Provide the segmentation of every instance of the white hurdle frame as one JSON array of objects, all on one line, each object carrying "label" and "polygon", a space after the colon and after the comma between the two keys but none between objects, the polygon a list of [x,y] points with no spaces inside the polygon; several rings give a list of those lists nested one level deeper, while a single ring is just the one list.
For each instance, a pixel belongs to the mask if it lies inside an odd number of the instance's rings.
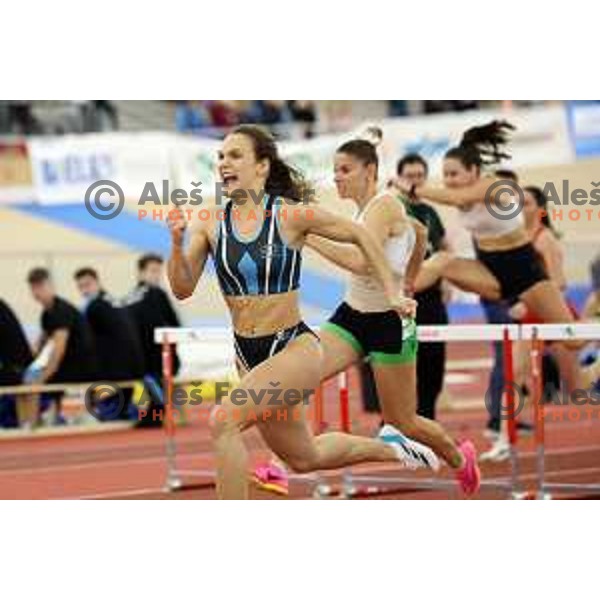
[{"label": "white hurdle frame", "polygon": [[600,493],[600,483],[580,484],[571,484],[545,481],[545,406],[542,400],[542,367],[543,341],[597,341],[600,337],[600,323],[577,323],[575,324],[555,324],[521,325],[521,339],[530,341],[531,374],[535,389],[534,394],[536,461],[536,488],[535,493],[537,499],[552,499],[552,492],[581,492],[591,494]]},{"label": "white hurdle frame", "polygon": [[[424,325],[418,327],[418,340],[424,342],[463,342],[492,341],[504,343],[505,359],[505,381],[512,381],[512,343],[516,341],[531,341],[532,373],[535,381],[542,379],[538,369],[541,341],[594,341],[600,339],[600,323],[576,323],[571,324],[509,325],[444,325],[434,326]],[[160,328],[155,330],[155,342],[162,345],[163,373],[166,402],[166,464],[167,468],[166,487],[169,491],[184,488],[182,477],[188,475],[203,476],[213,480],[215,471],[177,471],[176,458],[177,454],[172,407],[173,384],[171,344],[199,341],[222,340],[226,329]],[[536,446],[537,462],[536,495],[538,499],[550,498],[550,491],[600,493],[600,484],[566,484],[545,482],[544,407],[536,393],[534,404],[536,412]],[[418,489],[452,489],[456,484],[452,481],[434,478],[422,479],[375,476],[354,476],[347,468],[343,473],[342,496],[349,497],[359,495],[361,490],[356,484],[364,484],[368,489],[382,491],[371,486],[385,485]],[[511,461],[511,473],[509,481],[498,479],[483,481],[482,488],[507,490],[512,498],[524,498],[520,489],[519,464],[516,442],[516,431],[514,415],[514,393],[507,392],[509,412],[509,441]],[[341,373],[338,381],[343,395],[348,393],[346,375]],[[318,483],[318,476],[301,477]]]},{"label": "white hurdle frame", "polygon": [[[172,370],[173,360],[172,344],[213,341],[222,341],[225,336],[231,337],[231,331],[223,328],[156,328],[154,334],[155,343],[160,344],[162,349],[162,369],[165,403],[165,435],[166,476],[164,490],[170,492],[186,489],[202,489],[214,487],[215,471],[211,469],[202,470],[198,469],[186,470],[177,468],[177,446],[175,436],[175,422],[173,414],[173,392],[175,380]],[[330,487],[316,472],[307,474],[293,474],[293,479],[311,482],[315,497],[328,495],[331,491]],[[203,483],[186,484],[184,480],[188,476],[207,480]]]},{"label": "white hurdle frame", "polygon": [[[419,342],[454,342],[469,343],[485,341],[494,342],[502,342],[504,357],[504,377],[506,381],[513,381],[513,341],[520,338],[519,325],[507,324],[504,325],[424,325],[417,328]],[[344,480],[341,496],[349,498],[366,495],[385,493],[385,489],[444,490],[456,489],[457,485],[454,480],[434,477],[420,479],[407,477],[389,476],[373,476],[369,475],[355,476],[347,475]],[[506,491],[511,499],[518,499],[525,496],[521,490],[519,457],[516,444],[517,440],[516,422],[514,411],[514,393],[512,389],[505,389],[508,409],[508,435],[511,469],[509,479],[501,478],[481,481],[481,488]]]}]

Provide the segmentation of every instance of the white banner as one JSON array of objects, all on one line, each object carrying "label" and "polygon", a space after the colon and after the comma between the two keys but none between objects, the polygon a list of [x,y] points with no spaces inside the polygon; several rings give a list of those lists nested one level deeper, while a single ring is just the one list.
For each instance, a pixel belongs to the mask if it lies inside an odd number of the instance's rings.
[{"label": "white banner", "polygon": [[282,153],[304,172],[317,185],[333,185],[333,155],[340,144],[354,137],[370,124],[378,125],[383,131],[383,141],[380,147],[380,179],[383,181],[394,173],[398,159],[407,153],[418,152],[429,162],[430,171],[433,178],[440,178],[443,157],[447,150],[459,143],[462,135],[467,129],[484,124],[494,119],[506,119],[516,127],[507,148],[512,159],[501,166],[514,168],[542,165],[564,164],[573,162],[574,155],[569,136],[564,108],[558,105],[514,110],[508,112],[497,110],[484,110],[392,119],[366,124],[344,135],[325,136],[308,141],[282,144]]},{"label": "white banner", "polygon": [[384,139],[384,152],[389,168],[394,168],[394,160],[409,152],[418,152],[429,162],[432,175],[438,178],[441,173],[441,165],[444,155],[449,148],[458,145],[463,133],[471,127],[483,125],[494,119],[506,120],[516,127],[507,146],[508,153],[513,157],[502,166],[512,168],[571,163],[574,158],[569,138],[565,110],[560,106],[551,106],[507,111],[495,110],[484,110],[426,116],[408,119],[396,119],[384,128],[387,135]]},{"label": "white banner", "polygon": [[171,163],[171,170],[173,185],[180,189],[189,190],[193,189],[197,183],[201,182],[200,190],[203,198],[213,198],[215,193],[217,153],[220,147],[220,141],[212,139],[179,135],[174,135],[171,141],[171,149],[170,153]]},{"label": "white banner", "polygon": [[[220,141],[165,132],[161,133],[112,133],[30,138],[28,142],[36,199],[44,203],[81,202],[89,185],[103,179],[115,181],[123,190],[126,198],[138,200],[147,182],[152,182],[162,199],[162,180],[169,179],[171,188],[190,190],[201,180],[201,196],[208,198],[214,195],[216,178],[216,159]],[[432,178],[440,178],[443,155],[450,147],[458,144],[464,131],[471,127],[502,118],[509,120],[517,128],[507,149],[513,157],[506,167],[518,167],[571,163],[575,158],[569,138],[565,110],[559,105],[509,111],[487,110],[382,120],[374,125],[382,127],[384,138],[380,150],[381,159],[380,178],[382,182],[394,173],[397,160],[407,152],[418,152],[429,162]],[[354,130],[343,134],[321,136],[315,139],[280,143],[281,154],[299,168],[317,188],[333,186],[333,157],[339,144],[357,136],[364,128],[360,126]]]},{"label": "white banner", "polygon": [[39,202],[47,204],[82,202],[88,187],[99,180],[112,180],[122,188],[125,198],[138,200],[147,182],[152,182],[161,196],[162,181],[170,179],[170,153],[172,134],[164,133],[112,133],[98,134],[71,135],[58,137],[30,137],[28,144],[37,198]]}]

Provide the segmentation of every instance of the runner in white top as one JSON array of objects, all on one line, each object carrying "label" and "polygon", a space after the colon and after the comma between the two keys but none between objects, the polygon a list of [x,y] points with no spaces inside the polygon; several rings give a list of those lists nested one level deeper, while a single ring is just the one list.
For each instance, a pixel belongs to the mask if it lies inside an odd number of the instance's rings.
[{"label": "runner in white top", "polygon": [[[307,245],[329,260],[352,272],[344,301],[320,330],[319,335],[324,353],[322,380],[327,379],[368,357],[372,367],[385,424],[378,435],[383,439],[396,439],[414,459],[414,465],[438,469],[437,459],[427,446],[456,470],[458,480],[464,492],[471,495],[478,490],[480,477],[473,444],[467,439],[457,446],[439,423],[417,416],[416,381],[416,327],[413,318],[402,321],[397,311],[391,309],[381,287],[360,255],[347,245],[334,243],[315,236],[308,236]],[[353,201],[357,207],[355,220],[361,223],[382,245],[400,291],[411,287],[425,253],[426,233],[424,226],[407,216],[402,202],[389,194],[380,195],[377,191],[378,156],[375,146],[366,140],[356,139],[342,145],[335,155],[335,181],[339,197]],[[285,490],[285,472],[276,467],[271,469],[263,467],[255,471],[255,479],[274,490],[273,479]]]}]

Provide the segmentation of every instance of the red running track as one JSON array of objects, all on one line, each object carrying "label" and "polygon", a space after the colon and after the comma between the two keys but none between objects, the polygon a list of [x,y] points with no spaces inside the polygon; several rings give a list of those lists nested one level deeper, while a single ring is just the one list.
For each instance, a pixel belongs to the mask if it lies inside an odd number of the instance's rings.
[{"label": "red running track", "polygon": [[[165,435],[162,430],[125,430],[47,437],[0,439],[0,499],[147,499],[162,498],[185,499],[208,499],[216,497],[212,487],[167,493],[163,489],[166,476]],[[565,483],[600,483],[600,406],[595,413],[573,407],[548,407],[546,423],[546,480]],[[207,427],[190,413],[192,424],[177,430],[178,468],[188,470],[208,470],[214,468]],[[440,412],[440,420],[455,437],[472,437],[480,453],[490,446],[482,436],[487,414],[483,409],[458,412],[448,410]],[[361,413],[359,394],[355,378],[351,378],[351,409],[354,431],[372,435],[377,425],[377,417]],[[532,490],[535,482],[535,450],[532,437],[519,440],[522,483]],[[429,491],[405,489],[380,498],[461,498],[457,489]],[[416,474],[385,466],[368,465],[354,469],[355,473],[394,474],[403,477],[429,477],[428,472]],[[508,477],[509,463],[482,465],[483,479]],[[325,396],[326,421],[337,422],[337,402],[335,391],[330,387]],[[254,461],[265,457],[265,450],[255,432],[248,433]],[[468,388],[469,397],[477,394],[481,399],[485,386],[485,372],[479,373]],[[304,484],[293,484],[290,498],[310,497],[311,488]],[[483,499],[507,497],[505,492],[485,490],[476,497]],[[278,499],[274,495],[253,490],[252,497]],[[443,469],[440,477],[451,477],[450,469]],[[339,474],[329,474],[332,483],[339,481]],[[463,389],[457,386],[451,392],[463,394]]]}]

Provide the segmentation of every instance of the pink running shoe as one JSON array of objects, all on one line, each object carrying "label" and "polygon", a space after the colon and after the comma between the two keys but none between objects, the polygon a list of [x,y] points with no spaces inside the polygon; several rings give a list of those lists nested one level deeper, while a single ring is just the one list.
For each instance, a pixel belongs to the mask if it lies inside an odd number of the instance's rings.
[{"label": "pink running shoe", "polygon": [[466,495],[472,496],[479,490],[481,477],[480,470],[477,463],[477,454],[474,444],[469,440],[463,440],[458,446],[464,458],[464,466],[457,470],[456,475],[457,480],[461,488]]},{"label": "pink running shoe", "polygon": [[252,479],[256,485],[260,488],[286,497],[289,493],[288,475],[284,468],[272,463],[257,466],[252,475]]}]

